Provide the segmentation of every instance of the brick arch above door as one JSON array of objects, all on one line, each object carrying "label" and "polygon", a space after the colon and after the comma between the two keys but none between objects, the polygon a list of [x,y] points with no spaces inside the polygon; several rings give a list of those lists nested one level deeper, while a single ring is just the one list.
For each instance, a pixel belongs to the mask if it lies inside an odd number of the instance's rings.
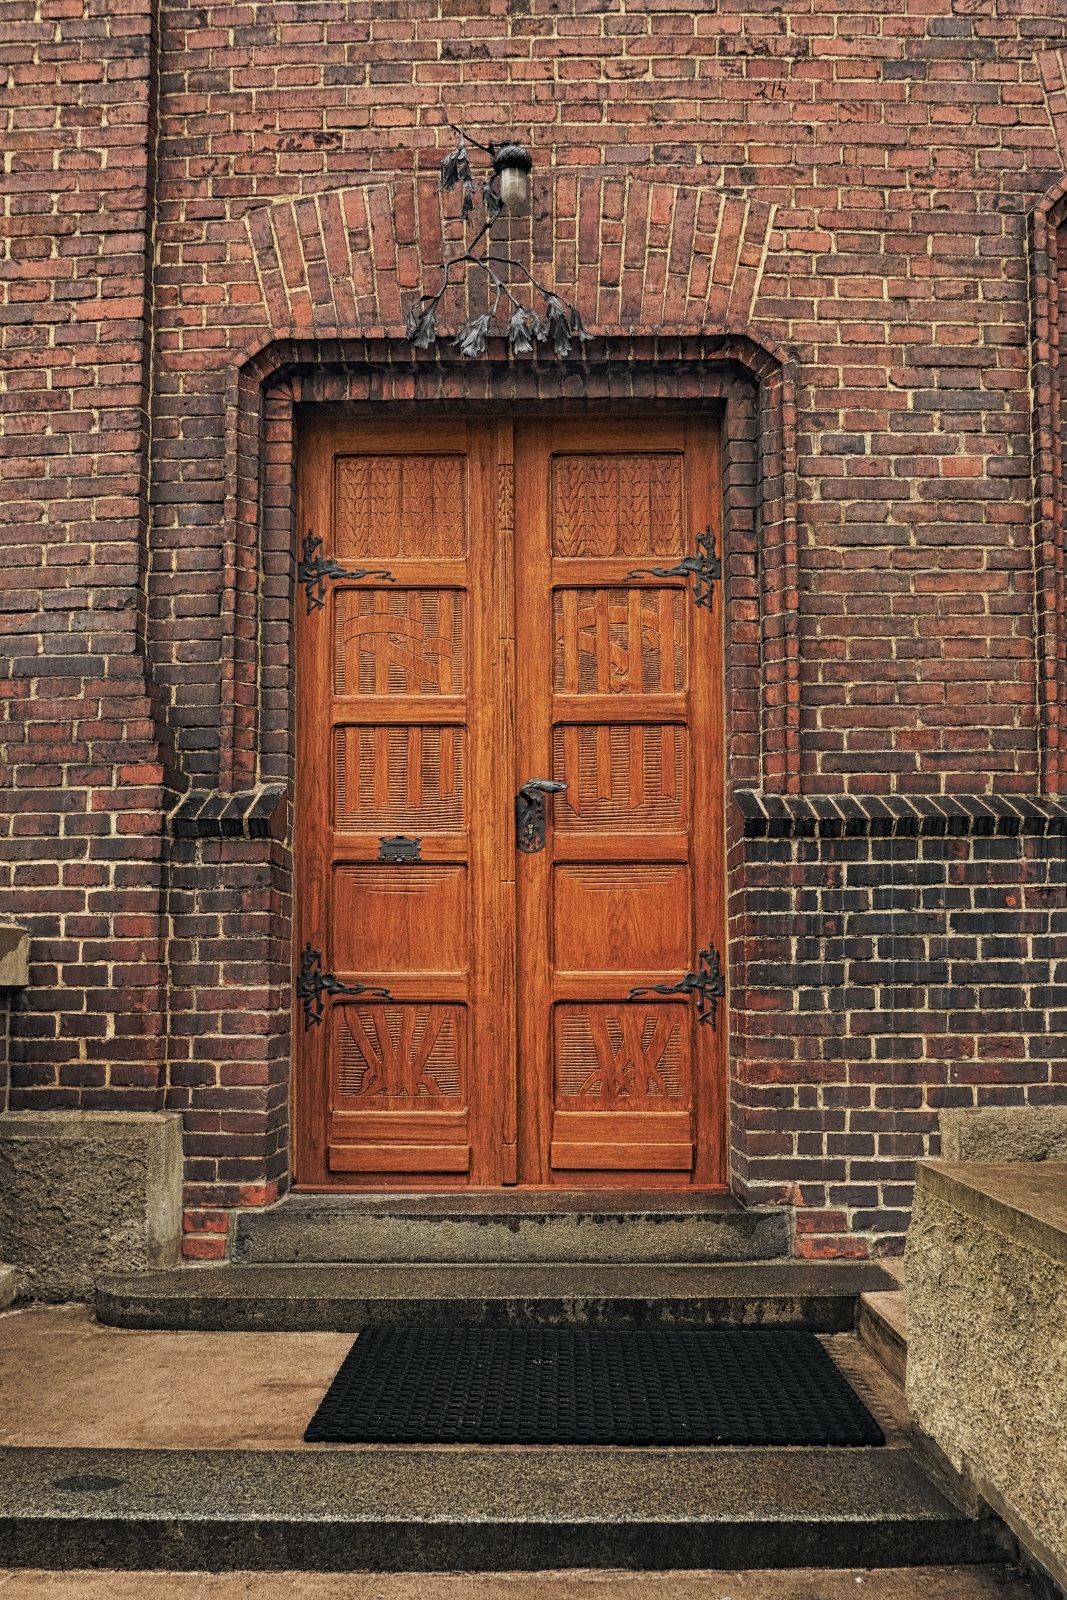
[{"label": "brick arch above door", "polygon": [[[775,205],[743,191],[694,181],[665,182],[629,169],[607,169],[579,174],[554,169],[548,182],[535,182],[530,209],[496,224],[510,230],[510,244],[543,281],[575,302],[591,331],[607,334],[747,333],[755,315],[764,265],[774,245]],[[245,225],[266,320],[274,336],[333,337],[358,333],[401,335],[406,307],[426,288],[436,287],[442,262],[462,247],[462,229],[432,175],[386,179],[258,206],[245,214]],[[473,313],[475,301],[460,296],[453,304],[457,325]]]},{"label": "brick arch above door", "polygon": [[[436,287],[442,262],[460,247],[463,226],[443,206],[436,175],[393,177],[254,207],[243,218],[261,305],[245,307],[247,342],[229,380],[227,401],[220,790],[233,791],[269,775],[260,757],[268,696],[258,588],[275,477],[282,484],[286,446],[266,450],[268,395],[273,427],[290,428],[282,372],[298,373],[299,399],[316,399],[317,373],[334,398],[458,400],[521,395],[547,401],[577,392],[602,400],[624,391],[634,397],[725,400],[724,477],[726,557],[741,550],[747,529],[760,546],[738,560],[753,562],[742,634],[751,634],[756,658],[741,674],[754,697],[739,743],[751,755],[743,782],[785,793],[799,788],[799,695],[795,491],[795,377],[792,356],[754,322],[765,261],[774,245],[774,206],[739,189],[692,181],[664,182],[639,170],[610,168],[578,174],[553,169],[550,182],[535,183],[526,215],[508,219],[511,247],[545,282],[576,302],[594,339],[581,361],[509,360],[502,340],[480,364],[450,362],[446,326],[437,349],[415,358],[403,334],[404,312],[424,287]],[[446,304],[456,327],[478,310],[476,299],[451,298]],[[352,394],[334,396],[340,369]]]}]

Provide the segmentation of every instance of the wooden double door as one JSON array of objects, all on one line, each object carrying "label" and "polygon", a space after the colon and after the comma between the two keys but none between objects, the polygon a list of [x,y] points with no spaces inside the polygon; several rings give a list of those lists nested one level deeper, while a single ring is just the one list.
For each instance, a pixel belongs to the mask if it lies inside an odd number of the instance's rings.
[{"label": "wooden double door", "polygon": [[295,1181],[306,1187],[416,1190],[507,1185],[637,1188],[722,1184],[725,1082],[723,771],[719,451],[714,421],[648,419],[502,423],[462,419],[416,426],[332,420],[307,427],[301,437],[296,876]]}]

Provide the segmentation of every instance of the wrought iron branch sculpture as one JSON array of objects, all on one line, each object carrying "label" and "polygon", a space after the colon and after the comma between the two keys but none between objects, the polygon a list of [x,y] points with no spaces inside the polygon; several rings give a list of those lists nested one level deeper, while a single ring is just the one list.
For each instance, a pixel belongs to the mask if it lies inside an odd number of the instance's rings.
[{"label": "wrought iron branch sculpture", "polygon": [[[485,274],[493,298],[490,310],[461,327],[452,342],[462,357],[475,358],[485,354],[488,338],[503,301],[507,322],[502,331],[514,356],[530,354],[536,345],[550,342],[557,356],[563,358],[589,338],[576,306],[546,287],[518,260],[497,250],[491,230],[505,208],[497,184],[501,172],[508,166],[528,172],[532,163],[524,147],[513,142],[483,145],[450,123],[459,143],[442,161],[440,187],[444,193],[460,187],[462,194],[461,216],[465,226],[472,215],[478,190],[467,147],[468,142],[491,157],[494,169],[480,184],[483,221],[463,251],[444,263],[442,283],[436,293],[423,295],[407,310],[406,333],[415,349],[427,349],[438,340],[437,314],[442,298],[463,269],[471,267]],[[499,269],[512,269],[527,280],[533,297],[540,297],[541,309],[523,303],[510,289]]]}]

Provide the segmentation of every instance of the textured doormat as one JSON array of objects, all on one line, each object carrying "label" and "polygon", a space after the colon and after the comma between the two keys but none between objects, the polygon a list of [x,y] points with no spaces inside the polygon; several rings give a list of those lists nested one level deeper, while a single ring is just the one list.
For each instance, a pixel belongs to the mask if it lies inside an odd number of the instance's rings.
[{"label": "textured doormat", "polygon": [[674,1445],[884,1445],[884,1433],[813,1334],[776,1330],[378,1329],[361,1332],[304,1434],[307,1442]]}]

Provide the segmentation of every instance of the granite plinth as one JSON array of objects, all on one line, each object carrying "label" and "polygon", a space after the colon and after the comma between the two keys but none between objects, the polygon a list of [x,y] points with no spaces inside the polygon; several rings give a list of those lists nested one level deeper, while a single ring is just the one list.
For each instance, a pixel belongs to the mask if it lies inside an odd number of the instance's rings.
[{"label": "granite plinth", "polygon": [[105,1272],[166,1267],[180,1260],[182,1189],[182,1118],[177,1113],[48,1111],[0,1114],[0,1259],[20,1270],[30,1297],[51,1301],[90,1299],[97,1278]]}]

